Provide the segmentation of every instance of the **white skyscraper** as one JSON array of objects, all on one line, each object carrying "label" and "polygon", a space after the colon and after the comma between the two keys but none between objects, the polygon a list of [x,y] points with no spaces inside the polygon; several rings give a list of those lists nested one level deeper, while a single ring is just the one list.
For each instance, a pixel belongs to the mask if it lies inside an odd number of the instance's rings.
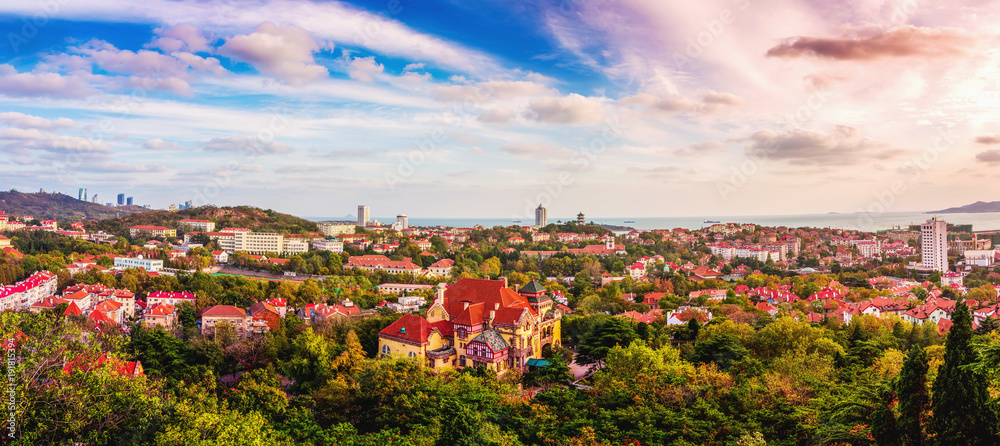
[{"label": "white skyscraper", "polygon": [[400,214],[398,215],[397,216],[396,225],[398,228],[398,230],[404,230],[408,228],[408,218],[406,214]]},{"label": "white skyscraper", "polygon": [[364,205],[358,205],[358,226],[364,227],[367,226],[370,221],[370,210],[368,206]]},{"label": "white skyscraper", "polygon": [[547,225],[547,209],[540,204],[537,209],[536,207],[535,214],[535,226],[542,227]]},{"label": "white skyscraper", "polygon": [[921,225],[922,261],[922,267],[942,272],[948,272],[947,241],[947,223],[934,217]]}]

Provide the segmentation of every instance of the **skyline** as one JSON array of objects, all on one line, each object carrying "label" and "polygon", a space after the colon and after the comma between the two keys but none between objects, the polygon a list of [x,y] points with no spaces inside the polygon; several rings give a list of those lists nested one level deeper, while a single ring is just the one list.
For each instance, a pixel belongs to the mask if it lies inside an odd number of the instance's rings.
[{"label": "skyline", "polygon": [[1,5],[0,80],[0,188],[58,191],[74,197],[79,187],[112,199],[120,192],[161,209],[193,199],[194,204],[253,205],[298,215],[339,215],[364,202],[373,209],[440,218],[488,217],[532,220],[539,201],[554,215],[686,216],[917,212],[1000,199],[981,186],[998,176],[1000,133],[997,123],[997,5],[942,1],[856,2],[844,6],[813,2],[733,0],[670,5],[652,1],[483,2],[474,6],[453,2],[240,2],[151,1],[140,11],[119,0],[66,3],[55,1]]}]

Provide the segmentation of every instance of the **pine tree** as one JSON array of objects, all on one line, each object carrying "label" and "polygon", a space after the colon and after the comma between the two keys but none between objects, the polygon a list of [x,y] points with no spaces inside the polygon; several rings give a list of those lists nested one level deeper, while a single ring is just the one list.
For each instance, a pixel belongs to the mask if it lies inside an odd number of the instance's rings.
[{"label": "pine tree", "polygon": [[924,350],[918,346],[912,346],[899,374],[896,383],[897,393],[899,401],[898,406],[899,414],[898,423],[898,431],[902,434],[901,443],[908,446],[919,446],[925,444],[925,423],[930,403],[927,386],[928,359]]},{"label": "pine tree", "polygon": [[988,401],[987,384],[985,377],[966,366],[974,362],[976,357],[971,344],[972,329],[971,318],[967,305],[963,302],[958,302],[952,314],[953,325],[946,339],[944,363],[940,367],[933,386],[933,417],[930,424],[930,430],[935,435],[934,442],[941,445],[992,445],[997,443],[996,427],[998,420],[997,414]]}]

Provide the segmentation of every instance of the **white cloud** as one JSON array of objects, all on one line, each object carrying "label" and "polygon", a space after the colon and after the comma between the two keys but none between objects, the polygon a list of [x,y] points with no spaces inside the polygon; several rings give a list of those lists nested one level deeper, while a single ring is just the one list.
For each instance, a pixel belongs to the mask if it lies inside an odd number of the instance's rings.
[{"label": "white cloud", "polygon": [[36,116],[29,115],[17,112],[4,112],[0,114],[0,121],[11,126],[23,128],[49,129],[68,128],[76,127],[73,120],[63,117],[51,120]]},{"label": "white cloud", "polygon": [[489,123],[500,124],[509,122],[515,115],[513,111],[501,106],[499,106],[486,111],[479,115],[478,120]]},{"label": "white cloud", "polygon": [[421,69],[425,68],[426,63],[409,63],[411,64],[407,64],[404,68],[404,71],[412,71]]},{"label": "white cloud", "polygon": [[205,38],[197,27],[189,24],[182,24],[172,27],[154,28],[154,32],[158,37],[151,42],[149,46],[161,49],[169,53],[183,50],[193,52],[206,52],[210,50],[208,39]]},{"label": "white cloud", "polygon": [[160,138],[154,138],[146,141],[143,146],[147,149],[154,150],[179,149],[180,145],[176,143],[172,143],[165,141]]},{"label": "white cloud", "polygon": [[504,100],[525,97],[536,97],[557,94],[558,92],[543,85],[532,81],[487,81],[474,84],[464,85],[449,85],[439,86],[434,89],[435,98],[442,101],[487,102],[495,100]]},{"label": "white cloud", "polygon": [[89,173],[152,173],[163,172],[167,170],[166,166],[159,163],[141,164],[126,163],[106,161],[107,162],[89,163],[85,164],[82,169]]},{"label": "white cloud", "polygon": [[83,79],[74,75],[63,76],[57,73],[18,73],[14,67],[8,64],[0,64],[0,94],[12,97],[23,97],[46,96],[61,98],[75,98],[87,96],[96,92],[89,87]]},{"label": "white cloud", "polygon": [[220,49],[220,53],[229,57],[250,63],[258,70],[264,74],[275,77],[295,87],[329,75],[326,68],[315,63],[313,53],[320,50],[320,46],[309,32],[298,26],[279,26],[266,21],[257,26],[254,32],[248,35],[239,35],[231,37]]},{"label": "white cloud", "polygon": [[0,145],[9,150],[39,150],[56,153],[67,154],[87,153],[102,154],[112,154],[112,148],[106,142],[82,137],[59,135],[34,129],[9,128],[0,128]]},{"label": "white cloud", "polygon": [[264,141],[255,137],[244,137],[235,136],[224,138],[214,138],[203,144],[204,150],[209,151],[238,152],[243,152],[247,154],[279,154],[292,153],[294,149],[284,144],[273,141]]},{"label": "white cloud", "polygon": [[531,100],[529,104],[529,110],[534,113],[540,122],[562,124],[590,124],[601,120],[604,115],[604,107],[602,102],[573,93],[563,97],[553,97]]},{"label": "white cloud", "polygon": [[549,159],[568,156],[572,151],[569,149],[560,147],[555,145],[538,143],[509,143],[501,146],[497,149],[508,154],[518,156],[523,156],[542,159]]},{"label": "white cloud", "polygon": [[384,70],[384,66],[376,62],[374,56],[368,56],[370,57],[357,58],[353,58],[349,64],[348,73],[350,78],[364,82],[372,82],[376,76],[382,74]]}]

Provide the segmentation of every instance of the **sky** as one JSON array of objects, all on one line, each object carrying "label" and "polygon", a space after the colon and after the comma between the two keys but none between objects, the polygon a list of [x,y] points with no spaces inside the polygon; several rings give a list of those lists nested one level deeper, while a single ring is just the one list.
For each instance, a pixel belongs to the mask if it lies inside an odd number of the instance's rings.
[{"label": "sky", "polygon": [[641,217],[786,214],[930,210],[1000,199],[994,186],[1000,173],[999,3],[973,0],[830,1],[738,0],[363,1],[145,0],[140,7],[128,0],[30,0],[0,3],[0,188],[76,194],[83,187],[107,203],[120,192],[159,209],[178,203],[256,206],[304,216],[345,216],[367,203],[373,216],[532,218],[535,206],[545,205],[550,216]]}]

